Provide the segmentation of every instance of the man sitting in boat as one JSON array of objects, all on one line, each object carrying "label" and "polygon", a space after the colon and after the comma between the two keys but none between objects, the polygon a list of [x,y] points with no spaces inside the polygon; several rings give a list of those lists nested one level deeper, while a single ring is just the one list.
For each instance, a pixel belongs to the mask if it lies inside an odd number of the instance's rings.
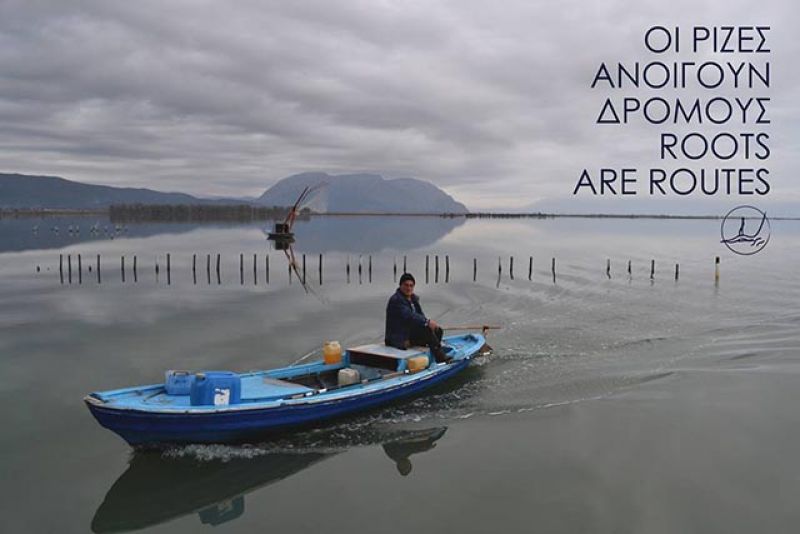
[{"label": "man sitting in boat", "polygon": [[385,339],[386,345],[401,349],[406,349],[412,346],[428,346],[437,362],[444,362],[450,360],[442,350],[441,341],[444,332],[435,321],[426,317],[422,309],[417,296],[414,292],[415,284],[415,278],[409,273],[404,273],[400,279],[399,287],[389,300],[387,305]]}]

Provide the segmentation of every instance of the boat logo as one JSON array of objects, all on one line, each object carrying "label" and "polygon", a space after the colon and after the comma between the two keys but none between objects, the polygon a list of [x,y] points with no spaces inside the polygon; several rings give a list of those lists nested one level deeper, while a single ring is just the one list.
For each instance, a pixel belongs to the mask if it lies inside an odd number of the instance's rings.
[{"label": "boat logo", "polygon": [[752,255],[762,250],[768,244],[771,234],[770,222],[764,211],[749,205],[743,205],[730,210],[723,218],[721,226],[721,242],[731,251],[740,255]]}]

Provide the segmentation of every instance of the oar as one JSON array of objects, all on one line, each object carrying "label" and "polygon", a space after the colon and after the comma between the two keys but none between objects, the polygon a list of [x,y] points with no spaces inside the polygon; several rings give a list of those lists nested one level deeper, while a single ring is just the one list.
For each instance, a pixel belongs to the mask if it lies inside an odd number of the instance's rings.
[{"label": "oar", "polygon": [[[476,330],[480,329],[485,337],[488,330],[495,330],[502,329],[502,326],[494,325],[460,325],[456,326],[442,327],[443,330]],[[478,350],[482,354],[488,354],[493,350],[491,346],[488,345],[488,343],[484,343],[484,345]]]},{"label": "oar", "polygon": [[502,326],[492,325],[459,325],[457,326],[445,326],[441,328],[444,330],[480,330],[484,332],[489,330],[493,330],[502,329]]}]

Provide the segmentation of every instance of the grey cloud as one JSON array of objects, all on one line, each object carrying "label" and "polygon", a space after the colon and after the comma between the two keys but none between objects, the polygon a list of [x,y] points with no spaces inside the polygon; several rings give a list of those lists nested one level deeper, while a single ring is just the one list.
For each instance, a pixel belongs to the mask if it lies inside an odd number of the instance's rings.
[{"label": "grey cloud", "polygon": [[[338,172],[367,171],[432,180],[474,206],[525,204],[546,196],[565,196],[583,166],[653,164],[658,131],[652,127],[601,128],[593,123],[606,92],[588,89],[599,62],[648,60],[642,46],[642,31],[651,24],[771,24],[775,80],[776,138],[796,138],[797,106],[792,102],[800,81],[794,62],[798,49],[793,30],[800,18],[790,0],[769,2],[621,2],[443,1],[379,4],[372,1],[112,2],[105,1],[53,2],[5,0],[0,11],[0,170],[54,174],[85,181],[179,190],[197,194],[256,195],[284,175],[307,170]],[[772,163],[787,169],[798,165],[797,146],[784,142]],[[799,193],[791,183],[785,191]]]}]

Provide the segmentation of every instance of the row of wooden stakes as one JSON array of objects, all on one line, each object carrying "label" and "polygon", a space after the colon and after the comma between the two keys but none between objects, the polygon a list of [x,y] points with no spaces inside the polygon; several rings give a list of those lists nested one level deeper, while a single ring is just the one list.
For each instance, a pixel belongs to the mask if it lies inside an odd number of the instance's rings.
[{"label": "row of wooden stakes", "polygon": [[[205,258],[206,284],[212,285],[212,258],[213,260],[216,285],[222,284],[221,255],[207,254]],[[306,254],[302,254],[302,259],[299,265],[293,256],[289,256],[288,271],[290,284],[294,274],[303,285],[307,283]],[[73,284],[73,262],[71,253],[67,255],[59,254],[59,271],[61,284]],[[363,266],[362,256],[358,256],[357,269],[359,283],[363,283],[363,276],[366,271],[368,283],[372,283],[373,264],[371,254],[365,270]],[[252,254],[252,283],[257,286],[259,279],[259,261],[258,254]],[[97,253],[94,264],[94,275],[98,284],[102,283],[101,256]],[[77,254],[77,283],[82,285],[84,271],[82,254]],[[239,254],[239,277],[241,286],[245,284],[245,254]],[[433,255],[434,283],[439,283],[440,275],[440,255]],[[194,285],[198,284],[198,254],[192,254],[192,276]],[[270,255],[264,254],[264,283],[270,284]],[[171,255],[167,252],[165,270],[167,284],[172,285]],[[127,279],[126,258],[123,254],[120,258],[120,279],[124,284]],[[444,283],[450,283],[450,264],[449,255],[444,255]],[[138,282],[138,259],[135,254],[132,258],[132,279],[134,283]],[[425,255],[425,284],[430,283],[430,275],[431,255]],[[323,254],[318,254],[318,279],[320,286],[323,282]],[[528,259],[527,279],[533,281],[534,267],[534,260],[531,255]],[[508,267],[509,278],[514,281],[514,257],[510,255]],[[345,270],[347,283],[351,283],[351,261],[348,255]],[[497,282],[500,283],[503,271],[502,257],[498,257]],[[477,282],[478,266],[477,258],[473,258],[472,280]],[[715,259],[715,280],[718,281],[720,276],[720,259],[718,255]],[[556,281],[556,258],[551,259],[551,271],[554,284]],[[654,258],[650,264],[650,279],[655,280],[656,264]],[[394,281],[398,279],[398,260],[395,256],[393,269]],[[157,281],[161,272],[160,264],[157,260],[153,266]],[[606,275],[611,279],[611,259],[606,261]],[[679,280],[680,266],[676,262],[674,272],[674,280]],[[402,273],[407,273],[407,256],[403,256]],[[627,261],[627,274],[632,277],[632,261]],[[93,266],[91,262],[87,265],[88,274],[93,272]]]}]

